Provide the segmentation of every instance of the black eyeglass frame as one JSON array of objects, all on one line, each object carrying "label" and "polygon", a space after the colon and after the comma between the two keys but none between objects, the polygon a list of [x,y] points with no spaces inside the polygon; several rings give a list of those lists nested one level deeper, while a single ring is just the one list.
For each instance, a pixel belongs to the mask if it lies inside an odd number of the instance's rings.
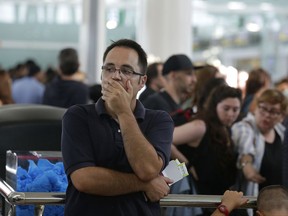
[{"label": "black eyeglass frame", "polygon": [[[112,72],[115,73],[118,69],[119,71],[119,72],[125,76],[126,76],[125,74],[121,72],[121,68],[115,68],[117,67],[110,65],[112,66],[106,65],[104,65],[100,68],[103,70],[107,70],[109,67],[110,69],[113,68],[116,70]],[[145,74],[140,73],[136,72],[132,69],[130,68],[126,68],[133,73],[131,73],[131,77],[133,75],[145,76]]]},{"label": "black eyeglass frame", "polygon": [[272,109],[269,109],[264,105],[260,103],[259,102],[258,107],[259,111],[262,113],[266,112],[267,113],[273,117],[278,117],[282,115],[282,112],[280,111],[276,111]]}]

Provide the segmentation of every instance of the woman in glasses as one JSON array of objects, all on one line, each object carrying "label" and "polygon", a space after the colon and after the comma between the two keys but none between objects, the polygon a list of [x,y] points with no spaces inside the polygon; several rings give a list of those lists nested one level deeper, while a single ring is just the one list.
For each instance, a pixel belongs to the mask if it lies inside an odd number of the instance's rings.
[{"label": "woman in glasses", "polygon": [[256,100],[256,107],[253,114],[251,113],[241,121],[233,125],[232,130],[232,138],[239,152],[238,164],[238,168],[242,169],[243,178],[240,180],[241,188],[245,195],[257,196],[259,191],[264,187],[268,185],[282,184],[282,148],[285,128],[281,123],[286,114],[287,106],[287,101],[284,95],[279,91],[275,89],[269,89],[264,91]]}]

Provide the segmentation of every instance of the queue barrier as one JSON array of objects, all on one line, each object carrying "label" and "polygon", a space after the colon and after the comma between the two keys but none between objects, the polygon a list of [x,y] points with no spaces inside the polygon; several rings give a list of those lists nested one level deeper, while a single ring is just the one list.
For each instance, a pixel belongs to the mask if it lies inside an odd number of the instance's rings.
[{"label": "queue barrier", "polygon": [[[5,201],[9,204],[10,208],[8,212],[8,216],[15,216],[15,209],[17,205],[35,205],[35,216],[42,216],[43,214],[45,205],[64,205],[65,201],[65,193],[55,192],[17,192],[9,185],[2,179],[0,177],[0,191],[1,195],[5,198]],[[201,195],[179,194],[169,194],[168,196],[160,200],[161,207],[199,207],[208,208],[215,207],[220,204],[222,196],[218,195]],[[256,208],[256,204],[257,198],[252,196],[244,196],[249,199],[248,203],[247,203],[240,208]]]}]

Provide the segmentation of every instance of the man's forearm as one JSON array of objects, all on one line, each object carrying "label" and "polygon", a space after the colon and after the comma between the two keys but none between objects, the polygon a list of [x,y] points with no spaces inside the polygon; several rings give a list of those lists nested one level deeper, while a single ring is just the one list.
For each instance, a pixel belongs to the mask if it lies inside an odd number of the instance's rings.
[{"label": "man's forearm", "polygon": [[98,167],[87,167],[74,171],[71,175],[71,177],[73,184],[76,188],[78,190],[85,193],[104,196],[114,196],[126,194],[135,192],[144,191],[145,189],[145,182],[143,182],[134,174],[124,173],[116,171],[109,169]]},{"label": "man's forearm", "polygon": [[137,176],[141,179],[146,181],[154,178],[158,175],[160,171],[163,166],[163,162],[152,145],[148,141],[144,136],[141,131],[135,118],[133,114],[126,114],[126,113],[119,116],[118,117],[119,122],[123,139],[125,151],[130,164],[134,171]]}]

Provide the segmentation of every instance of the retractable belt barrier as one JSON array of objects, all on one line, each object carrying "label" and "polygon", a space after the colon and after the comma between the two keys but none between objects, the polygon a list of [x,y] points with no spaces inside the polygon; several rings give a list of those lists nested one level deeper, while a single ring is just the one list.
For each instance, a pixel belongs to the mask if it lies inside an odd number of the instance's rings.
[{"label": "retractable belt barrier", "polygon": [[[10,206],[8,216],[15,216],[15,207],[18,205],[35,205],[35,216],[42,216],[44,209],[44,205],[64,205],[65,201],[65,193],[55,192],[17,192],[9,185],[5,181],[0,178],[0,192]],[[161,207],[199,207],[208,208],[215,207],[220,204],[222,196],[220,195],[200,195],[178,194],[170,194],[164,198],[160,200]],[[244,205],[240,208],[256,208],[256,197],[250,196],[246,196],[249,200],[247,204]]]}]

